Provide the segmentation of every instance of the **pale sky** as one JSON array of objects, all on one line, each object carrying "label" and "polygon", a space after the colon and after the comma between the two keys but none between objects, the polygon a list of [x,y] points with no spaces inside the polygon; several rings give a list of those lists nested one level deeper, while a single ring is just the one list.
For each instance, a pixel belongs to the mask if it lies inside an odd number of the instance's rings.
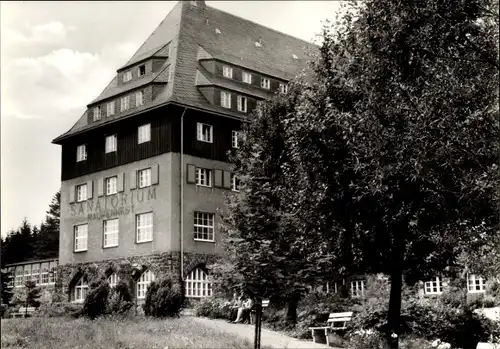
[{"label": "pale sky", "polygon": [[[61,151],[60,146],[51,144],[51,140],[68,130],[78,119],[84,111],[87,104],[101,92],[113,77],[117,69],[125,63],[160,23],[176,3],[155,1],[49,2],[2,2],[0,3],[1,83],[1,232],[3,237],[7,231],[18,227],[25,216],[31,224],[39,225],[43,220],[51,198],[60,188]],[[324,19],[333,19],[340,6],[339,1],[207,1],[208,5],[311,42],[321,29]]]}]

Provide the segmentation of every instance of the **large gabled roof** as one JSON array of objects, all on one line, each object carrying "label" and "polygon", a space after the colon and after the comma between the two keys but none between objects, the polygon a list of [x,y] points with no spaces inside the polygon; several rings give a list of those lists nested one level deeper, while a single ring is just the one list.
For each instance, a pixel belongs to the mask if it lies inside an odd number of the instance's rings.
[{"label": "large gabled roof", "polygon": [[[198,6],[194,6],[188,1],[177,3],[166,17],[125,65],[119,71],[160,53],[170,42],[170,56],[167,63],[171,66],[173,79],[149,106],[145,106],[144,111],[151,107],[171,102],[219,113],[220,108],[209,103],[198,89],[195,82],[198,65],[198,51],[201,46],[210,57],[284,80],[290,80],[308,68],[307,61],[318,52],[318,47],[313,44],[217,9],[205,5],[203,1],[197,1]],[[164,72],[160,71],[154,75],[122,86],[117,85],[115,78],[91,104],[118,96],[145,83],[166,81]],[[92,124],[88,124],[86,112],[70,130],[53,141],[57,143],[71,135],[99,126]],[[139,110],[131,110],[100,122],[107,123],[135,114]],[[235,117],[242,117],[235,113]]]}]

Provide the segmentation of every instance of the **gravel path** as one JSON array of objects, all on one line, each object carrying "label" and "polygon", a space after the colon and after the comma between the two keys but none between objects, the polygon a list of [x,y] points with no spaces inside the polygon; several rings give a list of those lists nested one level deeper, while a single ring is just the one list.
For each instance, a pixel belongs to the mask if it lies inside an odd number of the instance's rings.
[{"label": "gravel path", "polygon": [[[327,348],[332,349],[341,349],[330,347],[324,344],[314,343],[311,341],[299,340],[274,331],[268,330],[263,328],[261,331],[261,347],[265,346],[273,348],[288,349],[312,349],[319,348],[323,349]],[[240,324],[234,324],[226,322],[226,320],[202,318],[200,317],[192,317],[195,321],[206,326],[211,326],[226,332],[235,334],[243,338],[248,339],[253,345],[254,337],[254,333],[255,329],[254,325]]]}]

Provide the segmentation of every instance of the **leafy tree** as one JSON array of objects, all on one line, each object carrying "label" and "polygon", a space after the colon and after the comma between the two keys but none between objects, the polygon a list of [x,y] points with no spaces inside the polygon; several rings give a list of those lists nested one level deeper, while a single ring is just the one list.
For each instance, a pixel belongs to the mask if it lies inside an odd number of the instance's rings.
[{"label": "leafy tree", "polygon": [[312,229],[322,231],[331,243],[330,251],[351,250],[353,255],[335,259],[335,266],[355,271],[382,272],[391,275],[391,291],[388,315],[388,340],[393,348],[398,348],[398,338],[390,335],[399,333],[402,277],[404,273],[410,282],[455,262],[460,250],[469,248],[465,242],[477,239],[488,240],[498,234],[498,156],[500,149],[498,139],[498,53],[494,39],[498,34],[494,26],[498,5],[488,0],[467,1],[463,0],[394,2],[386,0],[371,0],[357,5],[342,18],[334,29],[325,28],[319,59],[314,66],[318,83],[304,93],[303,100],[288,117],[286,132],[292,151],[293,166],[289,178],[299,178],[293,202],[304,225],[316,224]]},{"label": "leafy tree", "polygon": [[110,291],[110,287],[106,279],[98,279],[90,283],[90,289],[85,298],[82,313],[83,314],[91,319],[94,319],[100,316],[105,314],[107,307],[108,296]]},{"label": "leafy tree", "polygon": [[[40,306],[40,288],[37,287],[35,282],[33,281],[26,281],[24,287],[25,285],[24,294],[24,301],[25,307],[34,307],[36,308]],[[26,310],[26,314],[24,315],[27,315],[27,309]]]},{"label": "leafy tree", "polygon": [[8,281],[11,277],[11,273],[6,271],[0,271],[0,284],[1,298],[2,304],[9,304],[12,296],[12,293],[8,286]]}]

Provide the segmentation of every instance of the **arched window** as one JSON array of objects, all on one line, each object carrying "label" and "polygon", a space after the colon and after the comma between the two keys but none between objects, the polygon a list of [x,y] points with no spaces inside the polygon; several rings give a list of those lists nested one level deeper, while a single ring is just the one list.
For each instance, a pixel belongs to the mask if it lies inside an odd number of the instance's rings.
[{"label": "arched window", "polygon": [[137,299],[141,299],[145,298],[146,294],[148,288],[150,283],[155,280],[155,276],[150,270],[146,270],[140,277],[137,283]]},{"label": "arched window", "polygon": [[186,279],[186,297],[193,297],[198,298],[210,296],[212,295],[212,283],[208,281],[208,276],[201,268],[193,269]]},{"label": "arched window", "polygon": [[110,287],[113,288],[117,285],[118,281],[120,280],[117,274],[116,273],[112,273],[107,279]]},{"label": "arched window", "polygon": [[82,276],[75,286],[74,289],[74,302],[82,302],[84,301],[88,291],[88,284],[84,276]]}]

